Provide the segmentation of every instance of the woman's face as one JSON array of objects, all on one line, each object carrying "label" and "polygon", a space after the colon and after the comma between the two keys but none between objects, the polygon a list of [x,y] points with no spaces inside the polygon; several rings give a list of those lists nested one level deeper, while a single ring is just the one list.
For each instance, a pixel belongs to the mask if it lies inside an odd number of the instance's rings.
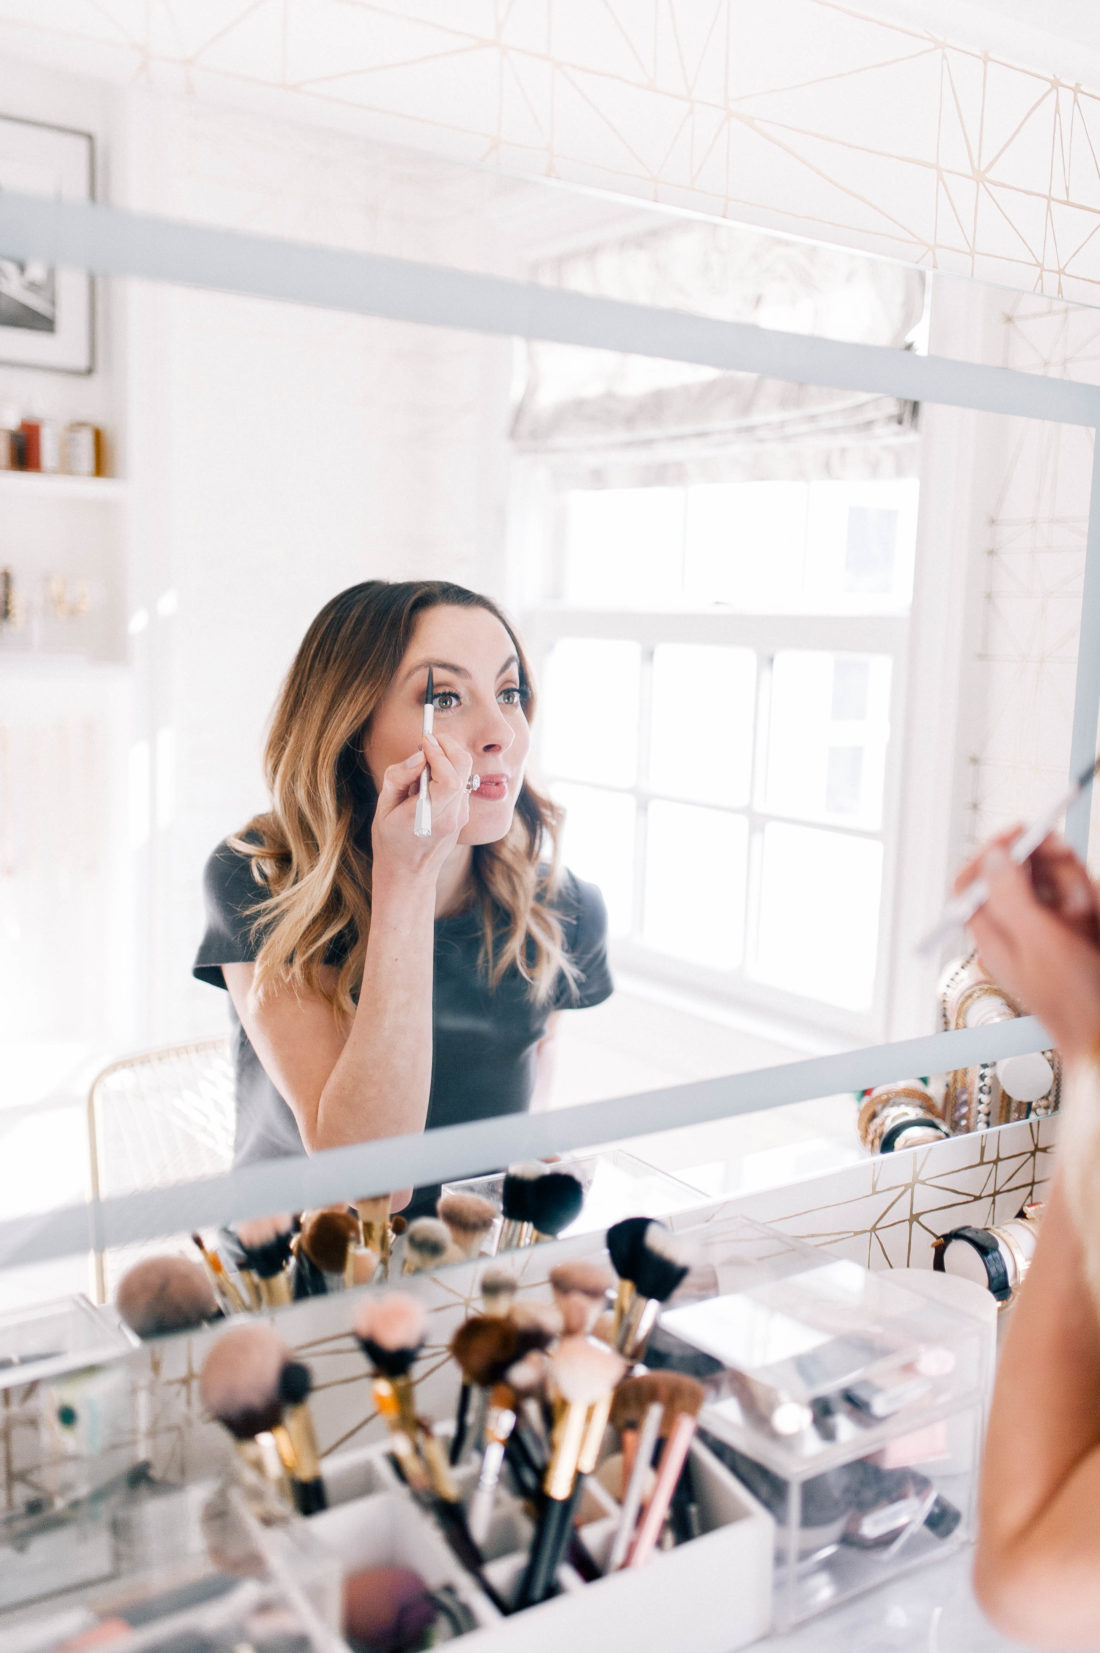
[{"label": "woman's face", "polygon": [[521,697],[519,665],[512,639],[500,621],[486,609],[438,605],[423,611],[402,662],[372,717],[365,743],[365,757],[377,787],[386,768],[409,758],[420,746],[428,666],[434,668],[434,734],[450,750],[456,745],[471,756],[473,774],[480,776],[480,787],[471,794],[469,819],[458,840],[463,845],[496,842],[507,834],[521,786],[531,737]]}]

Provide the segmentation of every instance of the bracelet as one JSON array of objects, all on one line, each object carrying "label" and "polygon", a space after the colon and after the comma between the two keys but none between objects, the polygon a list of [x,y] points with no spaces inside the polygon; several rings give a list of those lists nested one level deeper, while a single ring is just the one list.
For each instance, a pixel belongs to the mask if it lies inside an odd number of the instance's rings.
[{"label": "bracelet", "polygon": [[935,1272],[946,1272],[944,1256],[948,1245],[954,1242],[966,1243],[979,1253],[983,1262],[991,1295],[1001,1303],[1010,1301],[1013,1291],[997,1239],[990,1231],[967,1226],[963,1226],[938,1237],[933,1243],[934,1258],[933,1267]]}]

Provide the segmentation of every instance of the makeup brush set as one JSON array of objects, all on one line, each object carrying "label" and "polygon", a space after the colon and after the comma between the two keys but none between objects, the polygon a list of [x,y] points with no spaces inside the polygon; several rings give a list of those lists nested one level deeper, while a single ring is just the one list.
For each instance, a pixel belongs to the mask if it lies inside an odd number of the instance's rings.
[{"label": "makeup brush set", "polygon": [[[228,1480],[258,1532],[305,1533],[337,1557],[345,1582],[342,1633],[352,1647],[412,1649],[462,1633],[471,1649],[559,1649],[564,1635],[590,1642],[602,1632],[643,1649],[678,1645],[690,1600],[692,1653],[723,1653],[946,1551],[965,1537],[989,1365],[984,1329],[961,1312],[745,1218],[722,1218],[676,1232],[642,1215],[612,1223],[603,1247],[584,1237],[539,1243],[575,1206],[577,1192],[551,1182],[541,1204],[530,1192],[557,1172],[512,1170],[505,1218],[521,1245],[506,1259],[474,1254],[439,1277],[404,1278],[391,1235],[388,1282],[344,1298],[326,1294],[286,1310],[286,1342],[270,1320],[240,1318],[148,1346],[158,1372],[184,1368],[232,1468]],[[117,1493],[115,1523],[171,1495],[163,1458],[156,1472]],[[235,1647],[277,1646],[242,1631]],[[149,1649],[191,1646],[149,1639]]]}]

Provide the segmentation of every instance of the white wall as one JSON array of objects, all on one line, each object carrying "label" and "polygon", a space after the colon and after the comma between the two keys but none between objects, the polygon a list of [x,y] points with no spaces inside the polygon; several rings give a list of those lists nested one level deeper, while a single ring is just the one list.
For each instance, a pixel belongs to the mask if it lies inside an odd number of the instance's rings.
[{"label": "white wall", "polygon": [[[503,585],[503,528],[510,347],[506,342],[210,293],[174,289],[137,295],[152,311],[134,384],[134,421],[159,433],[143,471],[150,515],[157,517],[156,577],[146,596],[156,636],[144,663],[150,739],[160,758],[157,786],[173,800],[152,829],[152,893],[145,934],[150,991],[143,1037],[160,1042],[222,1027],[225,1001],[189,978],[189,962],[201,932],[200,869],[212,846],[266,803],[260,764],[263,728],[280,682],[310,618],[337,590],[362,578],[444,576],[497,593]],[[451,169],[394,158],[350,136],[300,129],[176,99],[131,98],[130,141],[147,158],[129,199],[157,211],[425,257],[472,234],[492,237],[492,222],[465,226],[445,192],[453,187]],[[156,599],[172,592],[168,617],[156,616]]]}]

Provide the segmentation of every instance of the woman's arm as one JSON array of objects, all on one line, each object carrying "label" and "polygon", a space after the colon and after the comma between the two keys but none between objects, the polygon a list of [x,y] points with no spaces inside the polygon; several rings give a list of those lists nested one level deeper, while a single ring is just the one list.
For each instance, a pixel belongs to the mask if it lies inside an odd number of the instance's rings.
[{"label": "woman's arm", "polygon": [[554,1076],[556,1070],[558,1026],[561,1012],[552,1012],[548,1019],[546,1029],[536,1048],[536,1069],[535,1082],[529,1110],[535,1112],[546,1111],[550,1105]]},{"label": "woman's arm", "polygon": [[[1001,1359],[983,1460],[975,1586],[984,1608],[1006,1633],[1049,1648],[1094,1649],[1100,1645],[1100,1551],[1094,1516],[1100,1505],[1100,1320],[1087,1282],[1082,1245],[1059,1176],[1047,1207],[1034,1259],[1015,1307]],[[979,871],[989,880],[990,898],[971,924],[985,968],[1027,1009],[1039,1015],[1067,1060],[1068,1082],[1100,1032],[1100,922],[1096,892],[1082,863],[1061,840],[1048,839],[1024,869],[1016,866],[1006,853],[1014,833],[993,844],[958,880],[961,888]],[[1100,1099],[1081,1093],[1070,1104],[1095,1107]]]},{"label": "woman's arm", "polygon": [[308,1152],[421,1130],[426,1119],[432,1069],[432,992],[436,887],[440,871],[468,818],[470,755],[456,746],[449,755],[441,743],[426,736],[432,775],[433,838],[417,840],[412,831],[423,752],[385,771],[372,833],[374,860],[371,922],[359,999],[354,1015],[340,1020],[322,994],[298,993],[284,986],[268,992],[258,1004],[252,994],[254,966],[241,963],[223,966],[223,974],[245,1031],[265,1070],[292,1110]]},{"label": "woman's arm", "polygon": [[1100,1645],[1100,1552],[1095,1515],[1100,1506],[1100,1323],[1085,1279],[1080,1241],[1069,1218],[1060,1181],[1056,1183],[1044,1215],[1036,1253],[1012,1317],[1001,1358],[983,1461],[974,1585],[985,1612],[1009,1635],[1046,1648],[1095,1649]]}]

